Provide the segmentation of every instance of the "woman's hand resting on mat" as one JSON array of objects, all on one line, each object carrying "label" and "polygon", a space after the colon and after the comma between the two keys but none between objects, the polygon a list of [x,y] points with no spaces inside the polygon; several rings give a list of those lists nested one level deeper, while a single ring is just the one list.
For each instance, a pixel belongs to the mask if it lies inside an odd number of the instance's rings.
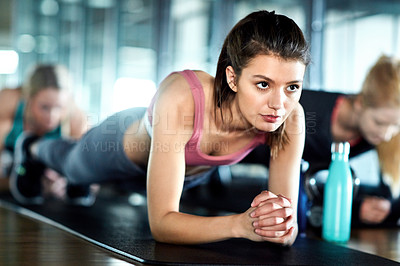
[{"label": "woman's hand resting on mat", "polygon": [[55,171],[51,169],[46,169],[46,170],[42,179],[43,196],[47,197],[51,197],[52,198],[64,200],[66,196],[66,186],[67,182],[66,179]]},{"label": "woman's hand resting on mat", "polygon": [[291,200],[281,195],[276,195],[273,193],[268,191],[264,191],[257,195],[254,199],[249,210],[247,211],[252,219],[252,229],[255,235],[250,239],[258,241],[267,241],[287,246],[288,245],[292,245],[297,235],[297,223],[294,217],[294,210],[292,206]]},{"label": "woman's hand resting on mat", "polygon": [[[43,177],[41,180],[42,182],[43,196],[47,198],[52,198],[60,200],[66,200],[67,195],[66,194],[67,186],[67,182],[66,178],[55,171],[51,169],[47,168],[44,173]],[[101,188],[98,184],[93,184],[90,187],[91,191],[95,196]]]}]

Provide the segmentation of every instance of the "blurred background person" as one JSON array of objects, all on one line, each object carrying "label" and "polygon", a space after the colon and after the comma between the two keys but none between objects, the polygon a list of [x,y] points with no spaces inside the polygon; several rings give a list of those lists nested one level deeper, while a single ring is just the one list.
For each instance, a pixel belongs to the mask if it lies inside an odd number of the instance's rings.
[{"label": "blurred background person", "polygon": [[[12,157],[16,140],[23,131],[28,131],[40,136],[47,138],[59,138],[62,136],[78,139],[88,128],[85,114],[75,103],[72,97],[71,90],[73,85],[71,77],[65,66],[54,64],[37,64],[31,69],[21,87],[13,89],[4,89],[0,91],[0,145],[1,155],[2,177],[8,177],[12,166]],[[43,178],[45,193],[62,199],[65,195],[65,180],[61,178],[54,171],[48,170]],[[3,181],[3,187],[7,188],[8,181]]]}]

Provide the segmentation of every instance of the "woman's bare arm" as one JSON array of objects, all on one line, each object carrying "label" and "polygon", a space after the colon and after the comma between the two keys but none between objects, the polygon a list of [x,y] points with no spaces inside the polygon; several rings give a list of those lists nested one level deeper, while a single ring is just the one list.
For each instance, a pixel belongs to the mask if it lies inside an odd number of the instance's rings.
[{"label": "woman's bare arm", "polygon": [[[4,89],[0,91],[0,153],[2,153],[4,148],[6,138],[12,128],[13,124],[14,117],[18,102],[20,99],[21,93],[19,89]],[[0,160],[1,168],[5,167]],[[3,175],[3,171],[0,171],[0,175]],[[2,187],[7,187],[3,185]]]},{"label": "woman's bare arm", "polygon": [[87,117],[85,113],[73,102],[70,110],[69,121],[70,132],[69,133],[70,137],[74,138],[75,139],[79,139],[89,128],[88,129]]},{"label": "woman's bare arm", "polygon": [[[265,204],[267,199],[271,198],[270,192],[262,193],[255,198],[252,204],[253,207],[257,207],[255,211],[255,217],[265,221],[259,221],[256,227],[258,234],[265,237],[264,239],[270,241],[289,245],[293,243],[297,234],[297,207],[301,159],[304,147],[305,135],[305,123],[304,112],[300,104],[299,104],[286,121],[286,132],[288,133],[289,143],[281,150],[276,158],[270,160],[269,177],[269,191],[281,198],[281,204],[275,205],[275,209],[271,210],[270,206]],[[287,219],[275,220],[276,224],[270,226],[275,226],[272,231],[266,225],[264,229],[261,225],[269,224],[271,215],[276,216],[270,213],[273,211],[278,212],[281,218],[286,215]],[[285,207],[283,198],[289,200],[291,204],[290,208]],[[278,235],[273,236],[274,232]]]},{"label": "woman's bare arm", "polygon": [[4,146],[5,139],[10,131],[12,127],[16,108],[21,96],[21,93],[19,89],[2,89],[0,92],[0,151],[3,150]]},{"label": "woman's bare arm", "polygon": [[276,194],[280,194],[291,199],[294,208],[297,210],[297,205],[299,185],[300,175],[300,167],[305,141],[305,122],[304,111],[299,103],[297,107],[291,114],[286,121],[286,129],[289,139],[289,143],[285,146],[283,150],[280,150],[278,156],[270,161],[269,174],[269,190]]},{"label": "woman's bare arm", "polygon": [[249,211],[243,214],[215,217],[205,217],[186,214],[179,211],[179,206],[185,175],[185,160],[184,147],[192,135],[193,129],[188,130],[189,114],[193,120],[194,110],[193,97],[187,84],[180,76],[175,76],[166,81],[167,88],[160,87],[161,92],[155,106],[152,144],[148,168],[148,181],[147,188],[149,221],[152,233],[155,239],[163,242],[185,244],[203,243],[217,241],[235,237],[243,237],[261,241],[262,239],[253,232],[252,223],[253,219],[249,216]]}]

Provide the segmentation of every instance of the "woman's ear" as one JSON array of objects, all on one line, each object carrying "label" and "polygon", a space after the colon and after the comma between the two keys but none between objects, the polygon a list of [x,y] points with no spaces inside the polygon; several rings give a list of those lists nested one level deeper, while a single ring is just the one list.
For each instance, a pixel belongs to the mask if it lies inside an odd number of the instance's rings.
[{"label": "woman's ear", "polygon": [[236,75],[234,70],[232,66],[228,66],[226,69],[226,76],[227,80],[226,81],[231,89],[235,92],[237,92],[236,79]]}]

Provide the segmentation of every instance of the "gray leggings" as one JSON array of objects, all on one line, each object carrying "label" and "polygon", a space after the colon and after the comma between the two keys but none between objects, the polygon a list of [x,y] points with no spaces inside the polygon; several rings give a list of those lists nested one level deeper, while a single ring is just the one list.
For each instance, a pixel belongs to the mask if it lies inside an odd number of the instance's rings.
[{"label": "gray leggings", "polygon": [[[65,176],[70,184],[85,185],[116,180],[130,180],[142,189],[146,184],[146,171],[129,160],[124,151],[123,146],[123,137],[126,130],[130,125],[144,116],[146,108],[132,108],[115,114],[109,117],[100,124],[90,130],[78,141],[66,139],[43,139],[38,142],[37,151],[38,159],[48,167],[53,169]],[[187,177],[184,186],[186,189],[204,182],[216,171],[215,167],[208,171],[194,176]]]}]

